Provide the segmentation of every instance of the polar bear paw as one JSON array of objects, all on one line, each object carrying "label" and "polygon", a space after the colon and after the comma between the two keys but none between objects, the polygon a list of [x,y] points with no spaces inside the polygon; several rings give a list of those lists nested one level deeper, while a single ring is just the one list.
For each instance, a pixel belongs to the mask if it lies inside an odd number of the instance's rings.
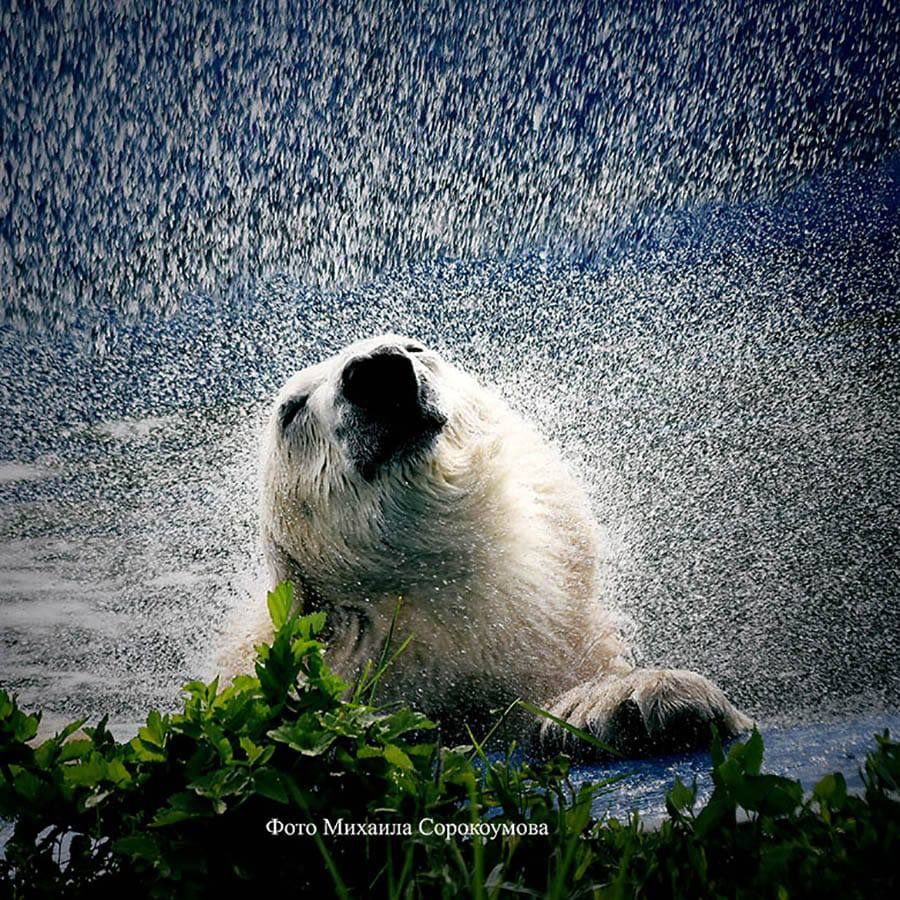
[{"label": "polar bear paw", "polygon": [[[721,737],[730,737],[752,728],[752,721],[732,705],[718,687],[702,676],[687,670],[638,668],[624,675],[604,674],[571,689],[552,700],[547,709],[554,716],[590,733],[618,753],[627,756],[643,756],[679,752],[708,746],[711,735],[711,725],[715,724]],[[540,741],[543,752],[565,752],[582,759],[604,756],[603,751],[567,731],[551,721],[545,721],[541,728]]]}]

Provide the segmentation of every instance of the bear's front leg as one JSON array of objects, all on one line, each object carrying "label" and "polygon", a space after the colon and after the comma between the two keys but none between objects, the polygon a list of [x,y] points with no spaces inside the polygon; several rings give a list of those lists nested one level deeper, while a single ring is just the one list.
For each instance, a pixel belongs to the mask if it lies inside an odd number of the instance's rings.
[{"label": "bear's front leg", "polygon": [[[586,731],[625,756],[656,755],[706,747],[710,738],[710,725],[714,723],[723,737],[730,737],[752,728],[752,721],[732,705],[721,690],[703,676],[687,670],[635,668],[625,675],[603,674],[581,684],[558,696],[546,707],[552,715]],[[563,750],[582,759],[602,755],[596,748],[548,720],[541,727],[541,746],[545,753]]]}]

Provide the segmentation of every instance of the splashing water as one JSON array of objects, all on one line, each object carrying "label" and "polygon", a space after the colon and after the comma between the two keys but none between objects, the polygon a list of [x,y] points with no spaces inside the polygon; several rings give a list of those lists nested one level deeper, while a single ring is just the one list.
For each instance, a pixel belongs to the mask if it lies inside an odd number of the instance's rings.
[{"label": "splashing water", "polygon": [[62,714],[135,718],[150,702],[172,709],[184,680],[210,671],[210,648],[232,610],[261,597],[256,530],[256,437],[270,394],[290,372],[372,332],[413,333],[501,392],[563,450],[586,484],[608,539],[612,602],[631,619],[637,652],[646,662],[688,666],[716,679],[739,706],[768,721],[898,705],[900,417],[897,368],[900,22],[878,3],[847,10],[705,4],[586,10],[583,4],[434,4],[406,14],[389,4],[293,6],[246,2],[198,7],[101,4],[9,5],[1,14],[0,289],[3,295],[0,368],[0,551],[1,679],[24,696]]}]

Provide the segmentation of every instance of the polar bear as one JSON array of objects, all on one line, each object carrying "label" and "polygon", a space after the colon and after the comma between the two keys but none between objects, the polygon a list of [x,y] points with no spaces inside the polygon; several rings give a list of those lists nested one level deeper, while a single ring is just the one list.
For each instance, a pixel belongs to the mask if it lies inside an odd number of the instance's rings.
[{"label": "polar bear", "polygon": [[[290,579],[304,610],[326,610],[330,665],[350,681],[369,659],[377,660],[400,597],[396,634],[412,639],[386,676],[381,701],[404,700],[439,721],[449,736],[465,738],[465,726],[482,727],[496,709],[520,698],[545,707],[553,716],[591,733],[617,751],[636,756],[698,746],[708,740],[710,722],[730,736],[752,725],[709,680],[690,671],[635,668],[603,599],[599,529],[583,491],[552,446],[495,394],[417,340],[389,333],[356,343],[291,377],[278,394],[263,436],[261,464],[261,537],[272,585]],[[226,672],[252,671],[253,646],[272,635],[263,609],[259,621],[248,625],[225,661]],[[568,731],[545,719],[535,747],[593,753],[592,745],[572,740]]]}]

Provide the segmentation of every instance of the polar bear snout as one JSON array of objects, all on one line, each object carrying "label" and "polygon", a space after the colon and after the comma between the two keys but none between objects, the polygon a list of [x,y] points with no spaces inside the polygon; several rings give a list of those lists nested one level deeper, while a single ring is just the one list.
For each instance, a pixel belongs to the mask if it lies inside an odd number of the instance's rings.
[{"label": "polar bear snout", "polygon": [[440,407],[438,400],[424,368],[417,365],[410,353],[425,351],[408,349],[394,344],[384,344],[369,352],[354,356],[345,362],[339,376],[338,397],[344,408],[336,434],[356,468],[369,481],[383,468],[395,462],[408,461],[417,453],[426,449],[447,423],[447,417]]},{"label": "polar bear snout", "polygon": [[412,360],[399,347],[384,347],[372,353],[351,359],[344,367],[341,377],[342,395],[351,405],[371,419],[386,422],[414,414],[420,403],[420,385]]}]

